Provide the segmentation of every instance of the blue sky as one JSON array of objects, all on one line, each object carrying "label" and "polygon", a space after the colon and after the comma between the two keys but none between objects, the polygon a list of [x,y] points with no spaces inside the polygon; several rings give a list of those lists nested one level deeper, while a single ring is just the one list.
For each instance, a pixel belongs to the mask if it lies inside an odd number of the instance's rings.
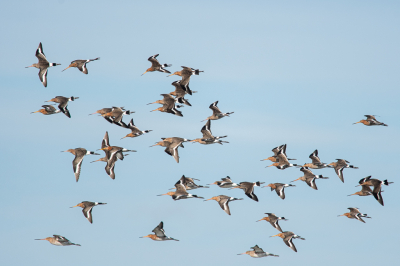
[{"label": "blue sky", "polygon": [[[134,3],[130,1],[21,1],[3,3],[0,12],[1,31],[4,41],[0,45],[0,72],[1,96],[3,182],[0,188],[1,210],[0,247],[5,265],[41,265],[57,262],[59,266],[75,264],[120,265],[135,263],[146,265],[165,264],[216,265],[220,264],[239,265],[249,262],[260,265],[268,261],[283,265],[336,265],[341,262],[357,264],[366,250],[383,256],[369,256],[366,265],[395,261],[399,234],[396,230],[400,197],[396,191],[398,184],[396,177],[400,129],[398,124],[399,104],[399,3],[395,1],[273,1],[173,2],[157,1]],[[344,169],[345,184],[341,182],[332,169],[314,170],[330,179],[317,182],[319,190],[315,191],[302,182],[286,190],[286,199],[282,200],[267,188],[255,188],[259,203],[248,199],[241,190],[227,190],[214,187],[192,191],[206,199],[222,194],[245,199],[230,203],[232,216],[228,216],[214,201],[207,202],[197,199],[174,201],[169,197],[156,195],[166,193],[183,174],[200,180],[202,186],[229,175],[235,182],[252,181],[287,183],[301,176],[299,169],[291,168],[281,171],[259,160],[270,157],[272,148],[285,143],[287,154],[299,164],[309,162],[308,155],[318,148],[321,160],[328,163],[342,157],[360,169]],[[149,111],[159,106],[145,104],[162,98],[160,94],[173,91],[172,82],[179,78],[156,72],[141,75],[150,65],[146,58],[158,53],[160,63],[172,64],[169,71],[178,71],[182,65],[197,68],[205,72],[191,78],[190,88],[199,92],[187,98],[193,106],[182,108],[184,117]],[[213,135],[228,135],[229,144],[206,146],[185,142],[178,164],[159,147],[148,148],[163,137],[198,138],[205,118],[211,115],[210,104],[218,99],[222,112],[235,112],[231,117],[211,122]],[[99,149],[106,130],[110,133],[110,144],[138,150],[116,164],[116,180],[111,180],[104,171],[105,162],[89,163],[101,156],[88,156],[84,158],[80,180],[76,184],[71,164],[73,156],[62,151],[73,148]],[[153,131],[137,138],[119,140],[130,131],[105,122],[103,118],[87,115],[109,106],[122,106],[136,112],[123,118],[127,122],[132,118],[140,129]],[[384,208],[372,197],[345,196],[357,191],[358,180],[368,176],[396,182],[383,190]],[[273,212],[290,220],[280,223],[283,230],[291,231],[307,239],[294,241],[299,253],[292,252],[279,238],[268,237],[279,233],[265,221],[256,223],[267,212]],[[68,105],[72,119],[60,114],[49,116],[30,114],[56,95],[80,97]],[[40,41],[48,61],[63,64],[49,69],[47,89],[43,87],[35,69],[26,67],[37,61],[34,54]],[[181,241],[159,242],[138,238],[151,233],[161,220],[168,235]],[[93,209],[93,225],[84,218],[80,209],[71,207],[85,200],[109,203]],[[82,247],[57,247],[34,239],[54,235],[63,235]],[[255,245],[280,256],[255,260],[247,256],[236,256]],[[356,207],[373,218],[365,224],[336,215],[346,213],[348,207]],[[74,68],[61,72],[72,60],[102,57],[88,64],[89,74],[85,75]],[[389,127],[368,127],[355,123],[367,114],[374,114]]]}]

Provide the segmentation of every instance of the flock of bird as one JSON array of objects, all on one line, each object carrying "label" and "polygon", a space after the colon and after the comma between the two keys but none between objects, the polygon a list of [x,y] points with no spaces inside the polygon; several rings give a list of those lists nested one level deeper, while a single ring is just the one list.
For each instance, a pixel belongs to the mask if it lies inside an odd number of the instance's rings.
[{"label": "flock of bird", "polygon": [[[348,168],[359,169],[344,159],[336,159],[337,161],[329,164],[321,162],[316,149],[309,157],[312,163],[294,164],[288,162],[297,159],[289,158],[286,153],[287,144],[272,148],[273,155],[260,161],[268,160],[274,163],[266,167],[274,166],[282,171],[293,166],[298,168],[304,175],[288,183],[271,183],[262,187],[268,187],[273,191],[283,200],[285,199],[285,188],[296,186],[292,182],[303,181],[314,190],[318,190],[316,183],[316,179],[329,179],[325,176],[314,174],[311,170],[317,170],[327,168],[333,168],[340,180],[344,182],[343,169]],[[191,91],[189,84],[191,75],[200,75],[201,70],[183,66],[181,71],[177,71],[172,74],[164,68],[171,67],[171,64],[159,64],[158,54],[148,58],[152,65],[144,73],[157,71],[174,75],[181,76],[181,80],[171,82],[176,89],[170,93],[160,94],[164,98],[148,104],[159,104],[163,106],[151,111],[159,111],[182,117],[183,113],[177,109],[185,105],[192,106],[185,97],[187,94],[191,95],[197,91]],[[229,190],[238,188],[243,190],[246,196],[258,203],[258,198],[254,191],[255,187],[260,187],[265,182],[242,182],[236,183],[228,176],[205,186],[195,184],[195,179],[183,175],[175,184],[175,190],[157,196],[169,195],[174,200],[179,200],[192,198],[205,199],[187,191],[202,188],[208,188],[213,185]],[[165,152],[179,162],[178,148],[183,146],[184,142],[197,142],[204,145],[229,143],[228,141],[220,140],[228,136],[214,136],[211,131],[211,120],[217,120],[229,116],[234,112],[222,113],[217,105],[219,101],[215,101],[209,107],[213,113],[203,121],[207,121],[200,131],[203,136],[192,140],[180,137],[166,137],[151,146],[161,146],[165,148]],[[134,123],[132,118],[127,125],[123,120],[124,115],[135,113],[122,107],[113,106],[100,109],[89,115],[98,114],[110,123],[131,130],[131,132],[120,139],[138,137],[153,130],[140,130]],[[105,171],[110,178],[115,179],[115,165],[118,160],[123,160],[129,153],[137,151],[110,145],[108,131],[102,140],[100,150],[104,151],[105,156],[92,162],[102,161],[106,162]],[[372,195],[383,207],[382,186],[394,183],[386,180],[373,179],[369,176],[359,181],[360,191],[350,195],[368,196]],[[283,231],[278,223],[280,219],[286,221],[285,217],[279,217],[272,213],[265,213],[269,215],[256,222],[264,220],[271,224],[279,233],[270,237],[281,237],[284,243],[294,251],[298,252],[292,239],[306,240],[290,231]],[[57,96],[53,99],[46,101],[58,104],[58,110],[51,104],[43,105],[41,109],[32,113],[40,113],[48,115],[63,113],[71,119],[71,114],[67,107],[69,102],[74,101],[80,97]],[[49,63],[44,54],[41,42],[36,51],[37,63],[30,66],[38,68],[40,81],[47,87],[47,75],[49,67],[60,65],[59,63]],[[72,153],[75,157],[72,163],[76,182],[79,181],[84,155],[101,155],[94,151],[90,151],[84,148],[77,148],[64,151]],[[215,200],[226,214],[231,215],[229,202],[245,199],[222,195],[217,195],[203,201]],[[155,233],[141,237],[151,239],[156,241],[177,240],[166,235],[161,221],[151,232]],[[81,207],[84,216],[91,223],[93,222],[92,211],[93,207],[107,203],[84,201],[72,207]],[[80,246],[59,235],[35,240],[46,240],[55,245],[64,246],[73,245]],[[256,244],[251,250],[237,255],[246,254],[255,258],[270,256],[280,257],[271,253],[265,252]],[[356,207],[349,207],[350,212],[340,215],[366,223],[362,218],[371,218],[366,214],[362,214]],[[88,74],[87,63],[101,58],[84,60],[74,60],[65,70],[72,67],[77,67],[83,74]],[[361,123],[367,126],[388,126],[376,120],[374,115],[366,115],[367,119],[355,123]]]}]

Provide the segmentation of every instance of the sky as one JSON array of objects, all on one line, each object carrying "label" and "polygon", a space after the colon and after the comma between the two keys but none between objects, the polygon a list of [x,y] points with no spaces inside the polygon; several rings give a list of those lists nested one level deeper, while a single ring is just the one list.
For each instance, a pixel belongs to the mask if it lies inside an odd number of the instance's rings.
[{"label": "sky", "polygon": [[[1,37],[0,64],[2,161],[0,248],[4,265],[47,265],[56,261],[58,265],[125,265],[134,263],[144,265],[233,265],[275,263],[279,265],[336,265],[340,263],[372,265],[397,261],[399,206],[397,171],[399,124],[399,69],[400,21],[398,1],[301,1],[114,1],[10,1],[0,4]],[[339,158],[348,160],[360,169],[345,169],[343,184],[332,169],[314,170],[330,179],[317,181],[318,191],[312,190],[303,182],[295,182],[296,187],[286,189],[286,199],[282,200],[268,188],[254,188],[260,202],[251,201],[240,189],[230,190],[212,186],[190,192],[208,199],[221,194],[244,199],[230,203],[231,216],[227,215],[216,202],[193,199],[174,201],[168,196],[156,196],[168,192],[182,175],[199,179],[198,184],[205,185],[229,176],[236,182],[288,183],[303,175],[296,167],[280,170],[273,167],[265,168],[271,162],[259,161],[272,155],[271,148],[287,143],[287,155],[299,164],[310,162],[309,155],[317,148],[322,162],[330,163]],[[204,70],[199,76],[191,76],[190,88],[198,93],[187,97],[193,107],[182,107],[183,117],[151,111],[159,106],[147,104],[174,90],[170,83],[180,78],[158,72],[141,75],[151,65],[146,58],[158,53],[160,63],[173,64],[168,70],[175,72],[186,66]],[[205,145],[186,143],[179,150],[180,164],[158,147],[148,147],[165,137],[199,138],[204,119],[212,114],[209,105],[218,100],[222,112],[235,112],[230,117],[211,122],[211,130],[215,136],[227,135],[228,144]],[[73,155],[61,151],[81,147],[94,151],[101,148],[101,140],[108,130],[111,145],[137,150],[115,165],[116,180],[111,180],[105,172],[103,162],[89,163],[105,155],[84,157],[79,183],[75,182],[72,166]],[[103,107],[122,106],[136,113],[122,118],[127,124],[132,117],[140,130],[154,130],[137,138],[122,138],[131,131],[106,122],[103,118],[89,114]],[[369,176],[395,182],[383,189],[384,207],[372,197],[346,196],[360,190],[355,187],[360,179]],[[280,238],[269,238],[279,232],[266,221],[257,222],[267,211],[289,219],[279,223],[284,231],[292,231],[307,240],[294,240],[298,253],[293,252]],[[68,105],[72,118],[59,114],[48,116],[36,113],[46,101],[58,95],[80,97]],[[48,87],[43,87],[38,77],[38,69],[25,67],[37,62],[35,51],[41,41],[48,61],[62,64],[48,69]],[[85,219],[80,208],[71,208],[82,201],[94,201],[108,203],[93,209],[93,225]],[[58,247],[34,239],[48,237],[57,233],[82,246]],[[160,242],[141,237],[151,233],[162,220],[166,234],[181,241]],[[266,251],[280,256],[257,259],[236,255],[257,244]],[[363,223],[337,216],[346,212],[348,207],[357,207],[372,218]],[[74,68],[61,72],[72,60],[102,58],[88,64],[89,75],[84,75]],[[374,115],[389,127],[368,127],[360,124],[352,125],[367,115]],[[378,255],[364,257],[368,251]]]}]

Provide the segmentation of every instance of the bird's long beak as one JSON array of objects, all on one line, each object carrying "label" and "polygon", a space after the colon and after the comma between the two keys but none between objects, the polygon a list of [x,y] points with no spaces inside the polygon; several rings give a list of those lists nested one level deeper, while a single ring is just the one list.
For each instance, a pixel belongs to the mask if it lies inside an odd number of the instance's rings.
[{"label": "bird's long beak", "polygon": [[34,113],[41,112],[39,111],[33,111],[35,112],[31,112],[31,114]]},{"label": "bird's long beak", "polygon": [[69,208],[79,207],[80,206],[76,205],[72,207]]},{"label": "bird's long beak", "polygon": [[62,72],[71,67],[72,66],[69,66],[63,70],[62,71]]},{"label": "bird's long beak", "polygon": [[239,253],[241,254],[236,254],[238,255],[242,255],[247,253]]},{"label": "bird's long beak", "polygon": [[271,237],[275,237],[280,235],[278,234],[277,235],[269,236]]},{"label": "bird's long beak", "polygon": [[352,124],[362,123],[360,121],[358,122]]},{"label": "bird's long beak", "polygon": [[28,66],[24,68],[34,67],[32,64],[31,66]]},{"label": "bird's long beak", "polygon": [[47,240],[45,239],[33,239],[36,240]]},{"label": "bird's long beak", "polygon": [[141,76],[148,72],[147,69]]},{"label": "bird's long beak", "polygon": [[300,180],[300,178],[297,179],[292,181],[289,182],[294,182]]},{"label": "bird's long beak", "polygon": [[156,195],[158,196],[169,195],[167,194],[168,193],[164,194]]}]

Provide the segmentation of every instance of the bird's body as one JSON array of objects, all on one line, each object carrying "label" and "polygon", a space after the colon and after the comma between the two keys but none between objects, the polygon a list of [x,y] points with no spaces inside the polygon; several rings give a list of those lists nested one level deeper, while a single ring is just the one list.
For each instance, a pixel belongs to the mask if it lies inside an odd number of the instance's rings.
[{"label": "bird's body", "polygon": [[260,221],[265,220],[269,222],[272,226],[278,230],[278,231],[283,232],[281,228],[278,223],[280,219],[281,220],[287,221],[288,220],[284,218],[286,217],[278,217],[273,213],[264,213],[268,215],[268,217],[264,217],[256,222]]},{"label": "bird's body", "polygon": [[[276,148],[274,149],[278,149],[277,153],[276,154],[276,162],[271,165],[267,166],[268,167],[274,166],[281,170],[285,169],[289,167],[298,166],[297,164],[293,164],[289,163],[289,160],[286,155],[286,144]],[[293,160],[292,158],[291,160]]]},{"label": "bird's body", "polygon": [[247,196],[255,201],[259,202],[258,201],[258,197],[254,194],[254,188],[255,186],[259,186],[265,182],[260,182],[258,181],[254,183],[250,182],[240,182],[239,185],[232,188],[231,189],[239,188],[244,190],[246,196]]},{"label": "bird's body", "polygon": [[388,125],[381,122],[377,121],[374,115],[364,115],[368,118],[365,120],[361,120],[358,122],[352,124],[354,124],[361,123],[367,126],[376,126],[383,125],[381,126],[386,126]]},{"label": "bird's body", "polygon": [[209,199],[208,199],[204,201],[212,200],[216,200],[219,204],[222,209],[229,215],[231,215],[230,210],[228,203],[235,200],[244,200],[241,198],[237,198],[231,197],[224,195],[218,195],[220,196],[215,196]]},{"label": "bird's body", "polygon": [[164,194],[157,195],[160,196],[167,195],[171,196],[173,200],[177,200],[191,198],[199,198],[203,199],[203,197],[200,197],[196,195],[193,195],[187,192],[184,186],[178,181],[175,185],[176,191],[172,192],[171,191]]},{"label": "bird's body", "polygon": [[178,137],[171,137],[169,138],[162,138],[162,141],[159,142],[154,145],[150,146],[161,146],[166,147],[165,152],[171,156],[175,159],[178,164],[179,162],[178,146],[179,147],[184,147],[182,143],[185,142],[190,141],[190,140]]},{"label": "bird's body", "polygon": [[[198,180],[199,181],[198,179],[195,179],[184,176],[186,175],[181,175],[183,176],[178,180],[179,184],[180,184],[185,187],[186,190],[191,190],[199,188],[210,188],[207,186],[197,185],[194,181],[194,180]],[[175,189],[177,188],[172,188]]]},{"label": "bird's body", "polygon": [[284,188],[287,187],[296,186],[291,184],[277,183],[271,183],[268,185],[263,187],[270,187],[272,192],[274,190],[275,190],[277,194],[281,199],[285,199],[285,197]]},{"label": "bird's body", "polygon": [[226,177],[221,179],[221,181],[215,181],[215,182],[211,184],[207,184],[210,185],[217,185],[221,188],[232,188],[238,186],[238,184],[232,182],[232,181],[229,176]]},{"label": "bird's body", "polygon": [[38,63],[33,64],[30,66],[29,66],[25,68],[34,67],[40,69],[39,74],[38,73],[40,80],[44,86],[45,87],[47,87],[47,76],[48,68],[54,66],[61,65],[58,63],[49,63],[46,58],[44,52],[43,53],[42,43],[39,43],[39,45],[36,51],[36,54],[35,54],[38,59]]},{"label": "bird's body", "polygon": [[207,120],[217,120],[230,115],[231,114],[235,112],[232,112],[222,113],[218,107],[217,108],[218,101],[215,101],[217,102],[212,103],[209,107],[213,112],[212,116],[207,117],[204,121]]},{"label": "bird's body", "polygon": [[303,181],[307,183],[307,185],[316,190],[318,190],[318,189],[315,182],[316,179],[328,179],[328,177],[324,177],[321,175],[314,175],[311,170],[310,171],[307,167],[303,167],[299,170],[302,171],[304,174],[304,176],[290,182],[294,182],[299,180]]},{"label": "bird's body", "polygon": [[363,214],[358,210],[360,209],[351,207],[347,209],[351,210],[350,211],[349,213],[345,213],[342,215],[338,215],[338,217],[341,216],[345,216],[351,219],[356,219],[364,223],[366,222],[361,218],[363,217],[367,218],[371,218],[372,217],[368,217],[367,214]]},{"label": "bird's body", "polygon": [[113,123],[122,127],[127,127],[127,125],[122,121],[123,115],[129,115],[134,112],[127,110],[126,111],[121,107],[112,107],[110,112],[109,112],[102,114],[102,115],[108,122]]},{"label": "bird's body", "polygon": [[46,102],[54,102],[59,104],[58,107],[60,111],[64,113],[67,117],[71,118],[71,116],[69,110],[67,109],[68,103],[69,101],[73,101],[77,99],[79,99],[79,97],[73,97],[73,96],[69,98],[67,97],[61,96],[56,96],[56,97]]},{"label": "bird's body", "polygon": [[257,244],[256,246],[252,247],[251,246],[252,251],[247,251],[243,253],[237,254],[240,255],[246,254],[254,258],[258,258],[270,256],[279,257],[279,255],[271,254],[273,253],[264,252],[263,249],[259,248]]},{"label": "bird's body", "polygon": [[159,225],[151,231],[155,233],[154,234],[150,234],[146,236],[140,237],[143,238],[149,238],[156,241],[163,241],[170,240],[179,241],[179,240],[166,236],[165,232],[163,228],[163,222],[161,221]]},{"label": "bird's body", "polygon": [[303,165],[303,167],[307,167],[313,169],[320,169],[328,167],[330,167],[332,166],[328,166],[326,163],[322,163],[319,157],[318,156],[318,150],[315,150],[309,157],[312,161],[312,163],[308,163]]},{"label": "bird's body", "polygon": [[224,143],[228,143],[230,142],[219,140],[222,138],[228,137],[226,136],[218,136],[216,137],[212,135],[211,128],[211,120],[208,120],[204,126],[202,127],[201,132],[203,134],[203,138],[198,138],[191,141],[192,143],[197,142],[201,144],[207,145],[208,144],[213,144],[217,143],[222,145]]},{"label": "bird's body", "polygon": [[349,168],[358,169],[358,167],[356,167],[353,165],[349,165],[347,160],[341,159],[337,159],[336,158],[337,162],[333,162],[329,164],[330,167],[331,165],[334,169],[336,173],[342,182],[344,183],[343,170],[345,168]]},{"label": "bird's body", "polygon": [[101,58],[99,57],[94,59],[80,60],[82,59],[72,61],[70,65],[65,69],[63,71],[71,67],[75,67],[79,69],[82,73],[87,74],[88,74],[88,69],[86,68],[86,64],[92,61],[98,60]]},{"label": "bird's body", "polygon": [[81,246],[80,244],[76,244],[71,242],[66,238],[62,236],[58,235],[53,235],[53,237],[49,237],[42,239],[34,239],[37,240],[45,240],[49,241],[52,245],[61,246],[68,246],[70,245]]},{"label": "bird's body", "polygon": [[56,109],[53,105],[42,105],[43,109],[37,110],[39,111],[31,112],[32,113],[37,113],[39,112],[45,115],[49,115],[59,113],[62,111]]},{"label": "bird's body", "polygon": [[84,155],[101,155],[91,151],[87,151],[86,149],[82,148],[77,148],[75,149],[69,149],[62,152],[69,152],[76,156],[75,157],[72,163],[73,164],[73,168],[76,180],[76,182],[78,182],[80,175],[81,167]]},{"label": "bird's body", "polygon": [[379,203],[383,206],[384,206],[384,204],[383,199],[381,194],[382,190],[382,185],[386,185],[387,186],[394,182],[389,182],[386,180],[372,179],[371,176],[367,176],[369,177],[364,178],[359,181],[359,186],[373,186],[372,193],[372,194]]},{"label": "bird's body", "polygon": [[126,124],[126,128],[128,128],[132,131],[124,137],[121,139],[125,138],[130,137],[132,138],[140,136],[146,133],[148,133],[152,131],[153,130],[146,130],[142,131],[137,128],[134,124],[133,120],[132,118],[130,122],[127,126]]},{"label": "bird's body", "polygon": [[273,237],[278,236],[282,238],[285,244],[289,247],[294,251],[297,252],[297,250],[295,246],[292,241],[294,240],[292,239],[298,238],[302,240],[306,240],[305,239],[297,235],[290,231],[285,231],[283,232],[273,236],[270,237]]},{"label": "bird's body", "polygon": [[108,203],[95,202],[85,201],[84,201],[70,208],[79,207],[81,207],[84,215],[90,223],[93,223],[92,212],[92,208],[95,206],[100,205],[104,205]]},{"label": "bird's body", "polygon": [[183,66],[181,67],[184,68],[180,71],[177,71],[170,75],[168,76],[177,75],[182,77],[182,79],[180,83],[184,88],[184,89],[188,94],[192,95],[192,92],[189,86],[190,77],[194,74],[195,75],[199,75],[200,72],[205,72],[198,69],[194,69],[189,67]]},{"label": "bird's body", "polygon": [[142,75],[143,75],[148,72],[152,72],[157,71],[167,73],[172,73],[167,70],[163,68],[173,66],[170,64],[163,64],[162,66],[156,58],[159,56],[159,53],[148,58],[148,62],[149,60],[152,64],[152,66],[145,71]]}]

